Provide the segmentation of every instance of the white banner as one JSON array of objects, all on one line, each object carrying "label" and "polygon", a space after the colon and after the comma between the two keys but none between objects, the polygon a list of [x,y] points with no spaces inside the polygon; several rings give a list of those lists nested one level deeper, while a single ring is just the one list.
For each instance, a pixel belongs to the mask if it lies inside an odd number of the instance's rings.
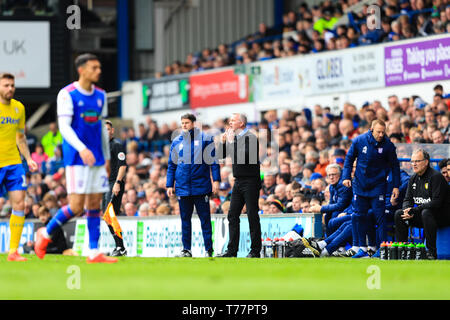
[{"label": "white banner", "polygon": [[253,76],[251,80],[252,101],[259,102],[267,102],[287,100],[294,102],[303,96],[310,96],[367,89],[384,87],[384,67],[382,62],[384,58],[384,46],[373,46],[349,49],[282,59],[277,59],[266,62],[255,63],[251,66],[261,66],[261,74]]},{"label": "white banner", "polygon": [[285,99],[289,99],[310,94],[311,90],[310,72],[309,65],[311,62],[309,58],[305,57],[297,57],[293,58],[278,59],[262,63],[254,64],[261,67],[261,74],[253,77],[252,79],[253,101],[277,101]]},{"label": "white banner", "polygon": [[14,74],[16,78],[16,88],[48,88],[51,86],[50,73],[50,21],[0,21],[0,72],[6,72]]},{"label": "white banner", "polygon": [[382,62],[384,58],[384,47],[377,45],[375,46],[356,48],[340,51],[334,51],[312,56],[312,62],[308,63],[311,73],[311,78],[312,88],[311,95],[319,95],[325,93],[330,93],[352,91],[375,88],[384,87],[384,67]]},{"label": "white banner", "polygon": [[[181,220],[179,216],[170,216],[141,219],[118,218],[123,232],[124,241],[127,251],[127,256],[154,257],[173,257],[180,253],[183,248],[181,232]],[[281,237],[291,230],[296,223],[301,224],[304,230],[304,237],[317,236],[317,224],[321,225],[320,215],[305,214],[303,215],[271,216],[260,216],[262,237],[269,238]],[[216,255],[226,251],[229,238],[228,221],[226,215],[215,215],[211,218],[213,234],[213,248]],[[89,251],[89,236],[86,219],[77,219],[75,231],[74,251],[83,256],[87,255]],[[204,257],[205,252],[200,220],[196,214],[192,218],[192,225],[191,248],[193,257]],[[248,220],[246,215],[242,215],[240,219],[240,237],[238,257],[246,256],[250,250],[250,234]],[[104,253],[110,253],[115,247],[115,242],[105,222],[101,220],[101,234],[99,242],[99,250]]]}]

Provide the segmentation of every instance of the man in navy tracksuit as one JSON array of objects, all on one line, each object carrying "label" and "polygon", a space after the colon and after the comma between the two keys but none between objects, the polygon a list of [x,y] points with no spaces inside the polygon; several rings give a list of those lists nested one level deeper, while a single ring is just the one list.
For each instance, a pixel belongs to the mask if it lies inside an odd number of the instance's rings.
[{"label": "man in navy tracksuit", "polygon": [[329,224],[329,220],[336,218],[351,204],[352,198],[352,189],[343,185],[341,179],[341,167],[337,164],[329,164],[326,169],[327,176],[330,183],[329,191],[330,193],[330,200],[328,205],[321,206],[317,205],[311,206],[310,211],[313,212],[319,212],[324,214],[324,221],[327,236],[331,235],[342,223],[350,219],[350,215],[340,218],[338,218],[341,222],[336,222],[332,228]]},{"label": "man in navy tracksuit", "polygon": [[[191,114],[185,114],[181,118],[182,133],[174,139],[171,145],[168,166],[166,188],[167,186],[167,192],[170,197],[174,195],[174,183],[175,185],[175,193],[178,198],[182,223],[182,235],[183,249],[179,257],[192,257],[191,248],[191,221],[194,205],[201,222],[203,236],[206,254],[207,257],[212,257],[213,253],[212,242],[212,232],[209,201],[211,192],[217,193],[219,189],[220,179],[220,168],[216,158],[213,137],[207,135],[196,128],[194,128],[195,116]],[[212,171],[213,183],[211,185],[211,173]]]},{"label": "man in navy tracksuit", "polygon": [[[396,149],[394,145],[385,134],[386,128],[386,124],[381,120],[373,120],[370,131],[361,135],[354,139],[345,159],[343,174],[343,184],[348,187],[353,186],[353,204],[355,212],[352,216],[352,229],[353,237],[357,237],[358,251],[353,257],[358,258],[368,257],[366,239],[369,228],[371,224],[368,213],[369,209],[372,209],[376,224],[377,246],[379,248],[380,243],[386,240],[387,235],[385,205],[385,197],[387,189],[387,177],[392,169],[392,181],[393,187],[391,199],[396,200],[399,196],[400,174],[399,162],[396,153]],[[357,161],[353,184],[351,180],[351,175],[353,164],[356,158]]]}]

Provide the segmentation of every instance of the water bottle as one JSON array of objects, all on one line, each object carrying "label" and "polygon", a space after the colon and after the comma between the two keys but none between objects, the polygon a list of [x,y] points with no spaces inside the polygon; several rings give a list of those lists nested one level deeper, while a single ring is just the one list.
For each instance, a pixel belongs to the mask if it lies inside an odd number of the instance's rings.
[{"label": "water bottle", "polygon": [[272,241],[270,238],[267,238],[266,241],[267,242],[266,247],[266,252],[265,257],[268,258],[273,258],[273,253],[274,255]]},{"label": "water bottle", "polygon": [[406,260],[406,244],[404,242],[400,242],[402,243],[399,243],[398,248],[398,259],[401,260]]},{"label": "water bottle", "polygon": [[262,245],[260,255],[261,258],[264,258],[265,256],[265,242],[263,238],[261,240]]},{"label": "water bottle", "polygon": [[384,241],[383,241],[380,246],[380,260],[387,260],[388,258],[388,246],[386,242]]},{"label": "water bottle", "polygon": [[391,245],[390,252],[390,260],[398,260],[398,244],[399,243],[395,242]]},{"label": "water bottle", "polygon": [[418,243],[416,247],[416,255],[415,259],[418,260],[422,260],[426,259],[426,249],[424,244],[422,243]]},{"label": "water bottle", "polygon": [[406,248],[406,259],[409,260],[414,260],[416,255],[415,245],[413,243],[409,243]]},{"label": "water bottle", "polygon": [[386,248],[387,254],[387,260],[391,260],[392,259],[391,257],[391,253],[392,241],[391,241],[386,244],[387,250]]},{"label": "water bottle", "polygon": [[277,247],[278,258],[284,258],[285,256],[285,249],[286,243],[284,239],[282,238],[280,239],[279,239]]},{"label": "water bottle", "polygon": [[279,239],[277,238],[275,238],[272,243],[273,252],[273,256],[274,258],[278,258],[278,245]]}]

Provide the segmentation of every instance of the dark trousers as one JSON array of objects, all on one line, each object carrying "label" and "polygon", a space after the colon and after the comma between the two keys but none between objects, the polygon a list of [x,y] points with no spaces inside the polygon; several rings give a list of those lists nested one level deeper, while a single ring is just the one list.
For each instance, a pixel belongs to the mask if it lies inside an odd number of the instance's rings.
[{"label": "dark trousers", "polygon": [[240,226],[240,215],[245,203],[249,224],[251,243],[251,252],[256,254],[260,253],[262,245],[261,242],[261,227],[258,213],[259,209],[258,200],[261,187],[261,181],[259,177],[242,178],[236,178],[232,191],[230,207],[228,215],[229,229],[229,234],[228,253],[237,254],[239,248]]},{"label": "dark trousers", "polygon": [[439,213],[429,209],[423,209],[419,214],[414,214],[412,218],[407,220],[403,220],[401,216],[403,213],[403,209],[400,209],[395,212],[394,221],[395,219],[395,235],[398,242],[408,242],[408,228],[411,227],[423,228],[425,236],[427,249],[434,255],[436,256],[436,240],[437,228],[446,226],[450,225],[450,217],[447,215],[443,215],[444,211]]},{"label": "dark trousers", "polygon": [[352,219],[351,216],[351,214],[346,214],[345,216],[339,217],[332,217],[327,224],[327,236],[331,236],[342,224]]},{"label": "dark trousers", "polygon": [[[110,191],[103,194],[102,207],[103,214],[104,214],[109,203],[110,202],[111,202],[116,216],[120,216],[120,210],[122,199],[124,192],[124,184],[121,184],[119,193],[117,195],[113,195],[112,193],[112,189],[115,183],[116,182],[110,182],[110,186],[109,190]],[[124,248],[123,238],[121,238],[115,234],[113,227],[111,225],[107,224],[110,231],[114,239],[116,246],[120,248]]]},{"label": "dark trousers", "polygon": [[120,190],[117,196],[112,194],[112,189],[115,183],[116,182],[110,182],[109,185],[109,192],[107,192],[103,194],[102,206],[102,210],[104,213],[110,201],[112,201],[112,204],[116,215],[119,216],[120,214],[120,210],[122,199],[124,192],[124,184],[120,184]]},{"label": "dark trousers", "polygon": [[179,197],[180,214],[182,222],[182,240],[183,246],[185,250],[191,250],[191,243],[192,227],[191,220],[193,212],[194,204],[200,220],[204,242],[206,252],[212,249],[212,228],[210,210],[209,200],[209,196],[205,195],[199,195],[197,196],[185,196]]},{"label": "dark trousers", "polygon": [[[353,238],[354,245],[362,247],[367,247],[367,237],[370,232],[373,232],[374,225],[372,222],[372,218],[377,226],[375,230],[376,234],[376,247],[378,248],[381,242],[387,240],[387,228],[384,196],[370,197],[364,197],[356,194],[353,202],[355,213],[352,214],[352,220]],[[369,214],[370,209],[372,213],[373,219]],[[356,245],[355,242],[355,236],[356,238]]]},{"label": "dark trousers", "polygon": [[350,242],[352,238],[352,225],[351,216],[349,215],[350,219],[348,219],[342,223],[336,231],[335,231],[328,237],[324,240],[327,244],[326,248],[328,253],[331,254],[335,251],[341,246],[345,246],[346,242]]}]

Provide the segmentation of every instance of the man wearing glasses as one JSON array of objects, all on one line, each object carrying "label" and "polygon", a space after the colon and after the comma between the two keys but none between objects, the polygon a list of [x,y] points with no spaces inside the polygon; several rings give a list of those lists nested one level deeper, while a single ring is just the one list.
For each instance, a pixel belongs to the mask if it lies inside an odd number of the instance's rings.
[{"label": "man wearing glasses", "polygon": [[326,227],[326,232],[328,236],[333,232],[344,222],[351,219],[351,215],[345,215],[339,218],[339,223],[335,223],[335,227],[330,229],[329,221],[333,218],[337,218],[351,203],[352,199],[352,188],[344,186],[340,180],[341,174],[341,167],[337,164],[331,164],[326,167],[327,179],[330,185],[329,189],[330,193],[330,200],[328,205],[321,206],[319,205],[314,205],[310,207],[310,211],[316,213],[323,213],[323,222]]},{"label": "man wearing glasses", "polygon": [[433,260],[437,258],[436,245],[436,236],[437,228],[450,225],[450,194],[449,187],[443,175],[439,172],[430,167],[430,157],[428,153],[422,149],[418,149],[413,152],[411,162],[414,174],[410,179],[408,185],[405,198],[403,202],[402,209],[395,211],[395,232],[397,241],[404,242],[408,241],[408,226],[424,228],[427,250],[427,258]]}]

